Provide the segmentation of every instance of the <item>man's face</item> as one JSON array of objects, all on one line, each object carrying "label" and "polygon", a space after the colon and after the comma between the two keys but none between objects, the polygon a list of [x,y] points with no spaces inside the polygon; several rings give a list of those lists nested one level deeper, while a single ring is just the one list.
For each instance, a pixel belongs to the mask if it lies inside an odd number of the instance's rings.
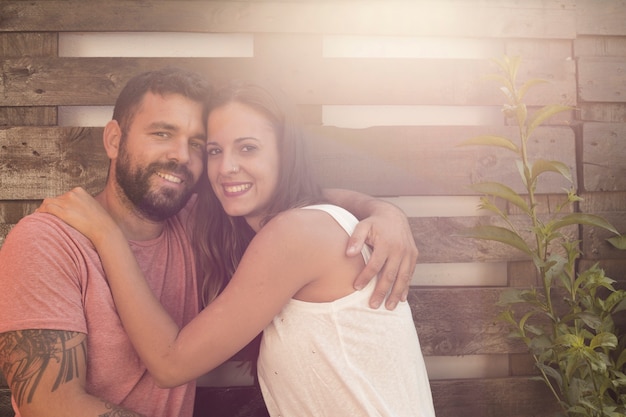
[{"label": "man's face", "polygon": [[162,221],[176,214],[186,204],[203,169],[206,137],[205,124],[202,118],[202,105],[178,94],[163,96],[147,93],[126,132],[122,133],[118,156],[116,160],[115,172],[118,188],[141,214],[148,219],[155,221]]}]

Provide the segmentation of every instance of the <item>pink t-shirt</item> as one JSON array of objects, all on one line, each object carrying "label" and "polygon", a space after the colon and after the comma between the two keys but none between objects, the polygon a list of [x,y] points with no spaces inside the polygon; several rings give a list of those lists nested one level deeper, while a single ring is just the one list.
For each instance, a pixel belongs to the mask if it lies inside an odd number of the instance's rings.
[{"label": "pink t-shirt", "polygon": [[[192,417],[195,386],[194,382],[172,389],[159,389],[138,357],[120,322],[97,252],[89,240],[54,216],[36,213],[23,218],[8,235],[0,251],[0,333],[14,330],[43,329],[74,331],[87,334],[87,378],[86,391],[90,394],[147,416]],[[153,291],[178,325],[182,327],[198,314],[199,308],[194,259],[186,227],[190,210],[188,206],[178,215],[167,221],[163,232],[157,239],[131,243],[131,247]]]}]

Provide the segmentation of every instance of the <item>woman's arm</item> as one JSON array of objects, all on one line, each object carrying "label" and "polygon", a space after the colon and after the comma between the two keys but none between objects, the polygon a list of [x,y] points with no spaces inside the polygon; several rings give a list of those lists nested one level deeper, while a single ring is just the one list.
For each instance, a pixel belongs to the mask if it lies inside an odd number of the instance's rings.
[{"label": "woman's arm", "polygon": [[165,311],[148,286],[122,232],[102,207],[83,190],[74,190],[60,198],[45,200],[39,210],[55,214],[90,238],[98,250],[123,324],[140,357],[157,382],[163,386],[176,386],[196,378],[225,361],[259,334],[288,301],[299,290],[337,264],[337,260],[328,256],[335,251],[343,258],[343,246],[348,239],[325,245],[319,240],[329,237],[322,227],[308,220],[314,214],[300,213],[309,210],[297,210],[277,216],[256,235],[241,261],[235,274],[222,294],[185,327],[181,330]]},{"label": "woman's arm", "polygon": [[370,300],[370,306],[377,309],[383,302],[387,293],[391,290],[390,294],[385,304],[387,309],[394,309],[398,302],[406,300],[411,278],[415,270],[418,252],[407,217],[400,209],[392,204],[355,191],[335,189],[327,189],[323,191],[326,197],[331,203],[340,206],[349,211],[358,218],[362,220],[356,227],[348,243],[346,254],[352,256],[359,254],[364,244],[368,244],[373,247],[372,255],[369,262],[355,280],[353,285],[358,289],[362,288],[378,273],[379,275],[375,290]]}]

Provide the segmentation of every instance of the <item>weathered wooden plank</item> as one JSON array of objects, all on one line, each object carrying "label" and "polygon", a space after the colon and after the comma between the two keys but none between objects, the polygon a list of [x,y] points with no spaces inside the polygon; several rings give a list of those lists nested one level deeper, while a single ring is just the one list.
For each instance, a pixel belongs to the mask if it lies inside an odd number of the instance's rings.
[{"label": "weathered wooden plank", "polygon": [[102,185],[108,166],[108,159],[102,150],[101,139],[102,129],[29,127],[0,129],[0,199],[10,200],[39,199],[66,191],[76,186],[80,185],[92,192],[97,191]]},{"label": "weathered wooden plank", "polygon": [[547,387],[541,381],[532,381],[526,378],[505,378],[431,381],[431,386],[437,417],[479,416],[484,417],[553,417],[559,409],[558,404],[551,395]]},{"label": "weathered wooden plank", "polygon": [[582,165],[584,182],[584,189],[591,192],[596,191],[626,191],[626,123],[596,123],[590,122],[583,125]]},{"label": "weathered wooden plank", "polygon": [[46,106],[44,107],[0,107],[0,127],[9,126],[52,126],[57,124],[57,107]]},{"label": "weathered wooden plank", "polygon": [[583,101],[598,102],[623,102],[626,100],[624,93],[626,90],[626,57],[583,57],[578,59],[578,66],[579,100]]},{"label": "weathered wooden plank", "polygon": [[537,269],[532,261],[528,260],[529,261],[512,261],[507,263],[508,286],[512,287],[536,287],[540,285],[539,276]]},{"label": "weathered wooden plank", "polygon": [[[222,80],[227,77],[269,80],[285,91],[296,104],[405,105],[429,104],[434,105],[502,105],[505,101],[496,84],[483,82],[486,75],[497,71],[488,60],[467,60],[327,58],[297,55],[291,56],[280,46],[289,43],[288,37],[274,37],[274,52],[255,58],[37,58],[6,59],[0,62],[0,75],[5,81],[0,87],[0,96],[5,106],[79,105],[112,105],[124,84],[133,76],[142,71],[173,65],[197,71],[211,80]],[[524,61],[519,72],[520,82],[530,78],[543,78],[551,81],[530,91],[526,99],[528,105],[544,105],[548,103],[576,104],[575,62],[562,60],[548,61]],[[292,48],[298,48],[297,44],[292,44]]]},{"label": "weathered wooden plank", "polygon": [[27,201],[29,200],[24,200],[20,201],[0,201],[0,223],[11,224],[15,224],[23,217],[35,211],[36,208],[41,204],[41,200]]},{"label": "weathered wooden plank", "polygon": [[[542,382],[521,378],[498,378],[494,379],[434,380],[430,382],[437,417],[457,417],[461,416],[482,417],[553,417],[558,410],[558,405]],[[219,388],[201,387],[197,389],[194,417],[230,417],[234,416],[263,417],[268,415],[262,406],[262,396],[258,387],[237,387]]]},{"label": "weathered wooden plank", "polygon": [[560,39],[553,40],[551,39],[527,39],[518,38],[514,39],[506,39],[504,53],[509,56],[521,56],[524,60],[544,59],[548,57],[553,60],[560,59],[564,60],[571,59],[572,55],[572,40]]},{"label": "weathered wooden plank", "polygon": [[587,0],[578,0],[576,7],[576,30],[579,35],[593,35],[622,36],[626,35],[626,25],[623,24],[626,20],[626,1],[622,0],[603,1]]},{"label": "weathered wooden plank", "polygon": [[621,123],[626,122],[626,103],[579,103],[580,113],[580,117],[581,121],[598,122]]},{"label": "weathered wooden plank", "polygon": [[573,41],[575,57],[588,57],[592,56],[607,57],[615,56],[620,57],[626,56],[626,38],[622,37],[608,36],[590,36],[586,37],[579,37]]},{"label": "weathered wooden plank", "polygon": [[510,372],[511,376],[522,376],[539,375],[539,372],[535,364],[535,360],[530,353],[520,353],[518,354],[510,354],[509,356]]},{"label": "weathered wooden plank", "polygon": [[423,354],[427,356],[450,356],[482,354],[525,353],[527,348],[521,343],[508,337],[509,331],[505,322],[496,319],[501,310],[496,303],[504,289],[500,288],[412,288],[409,293],[408,302],[410,303]]},{"label": "weathered wooden plank", "polygon": [[0,249],[6,237],[14,225],[15,224],[8,224],[0,223]]},{"label": "weathered wooden plank", "polygon": [[29,2],[4,0],[0,5],[0,31],[187,31],[210,32],[272,32],[423,36],[465,36],[470,33],[475,37],[535,38],[575,39],[575,15],[571,0],[568,6],[555,7],[556,2],[511,2],[503,7],[486,1],[461,2],[455,1],[421,2],[335,2],[301,1],[296,2],[158,1],[149,2],[121,1],[100,2],[97,13],[88,2],[78,0],[60,1],[37,1]]},{"label": "weathered wooden plank", "polygon": [[[495,217],[483,216],[479,217],[454,217],[426,218],[422,217],[409,219],[413,235],[420,251],[419,258],[420,262],[431,263],[462,262],[493,262],[524,261],[529,259],[524,253],[503,243],[462,237],[458,235],[464,230],[479,225],[489,225],[504,226],[501,220]],[[520,230],[527,230],[531,226],[526,216],[518,215],[511,215],[509,220]],[[562,230],[564,234],[572,238],[578,238],[577,227],[570,227]],[[527,233],[522,234],[527,241],[532,242],[532,237]],[[560,252],[559,247],[554,250]],[[524,285],[520,283],[516,285]]]},{"label": "weathered wooden plank", "polygon": [[6,58],[11,57],[20,57],[27,56],[36,57],[56,56],[58,47],[58,36],[56,33],[36,32],[12,32],[4,33],[0,32],[0,57]]},{"label": "weathered wooden plank", "polygon": [[[474,193],[467,187],[474,182],[495,180],[510,184],[519,191],[523,188],[511,153],[501,149],[475,146],[459,147],[455,145],[478,134],[492,133],[514,137],[515,127],[377,127],[365,129],[348,129],[309,126],[308,130],[315,136],[308,143],[322,186],[347,188],[379,196],[412,195],[470,195]],[[94,192],[102,187],[106,173],[107,159],[100,141],[102,128],[13,127],[0,131],[0,199],[39,199],[65,191],[72,186],[81,185]],[[557,159],[564,162],[575,172],[574,134],[569,127],[545,127],[538,130],[537,140],[531,144],[529,154],[531,158]],[[557,174],[547,174],[539,189],[540,193],[562,193],[569,184]]]},{"label": "weathered wooden plank", "polygon": [[[359,58],[321,58],[314,53],[321,48],[321,37],[265,34],[255,37],[255,60],[259,60],[259,66],[267,69],[257,72],[281,81],[281,87],[295,98],[303,97],[320,104],[438,104],[445,105],[492,104],[499,105],[505,101],[496,83],[485,82],[485,75],[497,72],[497,68],[487,59],[471,59],[457,60],[453,59]],[[557,56],[546,61],[545,56],[541,59],[524,58],[518,73],[519,82],[534,78],[542,78],[550,81],[531,89],[525,100],[528,105],[544,105],[548,103],[576,104],[575,69],[574,62]]]},{"label": "weathered wooden plank", "polygon": [[583,192],[579,194],[582,199],[579,203],[579,208],[581,212],[586,213],[618,212],[626,209],[626,191],[621,191],[619,192]]},{"label": "weathered wooden plank", "polygon": [[[515,141],[516,131],[514,127],[468,127],[375,127],[364,129],[344,129],[328,127],[310,129],[314,137],[309,143],[309,150],[315,161],[320,181],[325,186],[333,186],[353,189],[375,195],[470,195],[474,192],[468,188],[470,184],[483,181],[497,181],[507,184],[520,193],[523,187],[511,152],[493,147],[473,146],[457,147],[462,141],[483,134],[505,135]],[[575,177],[575,148],[573,131],[568,127],[544,127],[537,131],[536,137],[529,145],[530,159],[562,160],[569,167]],[[568,181],[556,174],[549,173],[544,176],[538,188],[539,193],[563,193],[563,189],[570,186]]]}]

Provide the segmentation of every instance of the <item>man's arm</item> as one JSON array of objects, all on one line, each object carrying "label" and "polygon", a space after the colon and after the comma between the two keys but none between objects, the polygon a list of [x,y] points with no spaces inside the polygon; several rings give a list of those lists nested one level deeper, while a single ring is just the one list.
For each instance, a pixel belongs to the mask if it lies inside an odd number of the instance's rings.
[{"label": "man's arm", "polygon": [[0,333],[0,365],[22,417],[34,416],[38,417],[91,416],[110,417],[121,416],[136,417],[140,415],[90,395],[85,390],[87,347],[85,333],[54,330],[22,330]]},{"label": "man's arm", "polygon": [[364,244],[372,245],[373,251],[370,260],[364,269],[355,280],[355,288],[359,289],[364,287],[375,275],[379,273],[379,278],[373,295],[370,300],[370,304],[374,309],[381,305],[390,289],[390,294],[385,304],[388,309],[394,309],[398,302],[406,300],[411,278],[415,269],[418,252],[407,217],[400,209],[392,204],[355,191],[332,189],[323,190],[327,199],[332,203],[348,210],[361,220],[355,229],[348,243],[347,256],[354,256],[360,252]]}]

